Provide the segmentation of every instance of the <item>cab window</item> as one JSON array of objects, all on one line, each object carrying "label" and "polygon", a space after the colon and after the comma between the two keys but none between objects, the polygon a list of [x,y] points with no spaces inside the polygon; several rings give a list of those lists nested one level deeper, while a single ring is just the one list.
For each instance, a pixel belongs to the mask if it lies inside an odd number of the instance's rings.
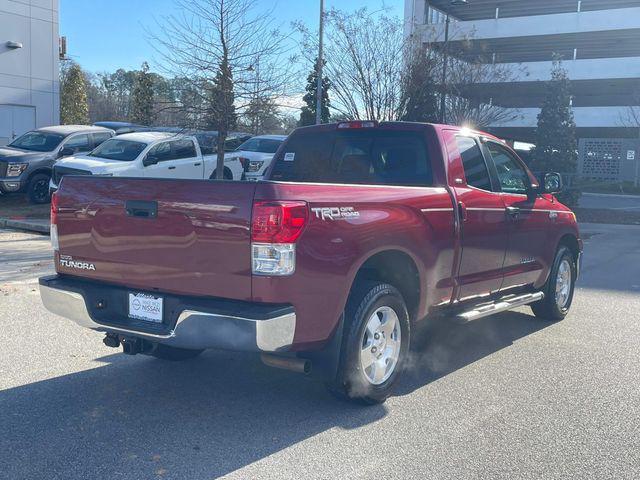
[{"label": "cab window", "polygon": [[79,135],[76,135],[72,137],[64,143],[64,148],[68,148],[78,152],[88,151],[92,149],[91,142],[90,138],[88,134],[83,134]]},{"label": "cab window", "polygon": [[511,152],[502,146],[494,142],[487,142],[486,145],[490,153],[496,168],[498,178],[502,191],[507,193],[526,194],[530,185],[529,178],[524,168]]},{"label": "cab window", "polygon": [[489,172],[484,157],[477,143],[473,138],[464,136],[456,136],[456,141],[461,157],[465,174],[467,185],[491,192],[492,188]]}]

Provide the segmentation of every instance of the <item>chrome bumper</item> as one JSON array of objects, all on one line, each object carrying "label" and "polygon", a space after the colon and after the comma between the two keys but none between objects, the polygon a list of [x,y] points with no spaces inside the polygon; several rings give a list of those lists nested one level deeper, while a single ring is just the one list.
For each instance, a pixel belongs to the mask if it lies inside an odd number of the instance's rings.
[{"label": "chrome bumper", "polygon": [[293,343],[297,315],[293,312],[267,319],[259,319],[217,314],[190,310],[181,311],[174,328],[166,334],[156,334],[117,326],[101,324],[93,320],[87,308],[85,300],[81,293],[52,287],[40,284],[40,293],[44,306],[51,312],[71,320],[83,327],[99,331],[118,333],[147,339],[151,341],[181,348],[197,349],[218,348],[234,350],[272,352],[287,350]]}]

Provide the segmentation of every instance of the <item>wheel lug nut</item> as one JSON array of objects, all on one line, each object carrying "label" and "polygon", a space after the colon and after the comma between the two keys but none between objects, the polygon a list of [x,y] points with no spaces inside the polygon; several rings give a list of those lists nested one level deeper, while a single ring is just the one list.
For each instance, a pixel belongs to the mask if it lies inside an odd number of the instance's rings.
[{"label": "wheel lug nut", "polygon": [[372,353],[376,353],[377,349],[375,346],[373,348],[372,346],[372,350],[371,348]]},{"label": "wheel lug nut", "polygon": [[379,339],[380,338],[380,334],[379,333],[375,333],[374,336],[375,339]]}]

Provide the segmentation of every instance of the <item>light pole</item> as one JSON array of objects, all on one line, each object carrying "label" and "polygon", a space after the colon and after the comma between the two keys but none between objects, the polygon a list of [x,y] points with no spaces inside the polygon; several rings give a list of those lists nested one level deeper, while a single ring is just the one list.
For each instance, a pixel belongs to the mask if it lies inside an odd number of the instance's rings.
[{"label": "light pole", "polygon": [[[445,26],[445,34],[443,50],[443,65],[441,83],[440,106],[440,123],[446,123],[446,82],[448,63],[448,47],[449,37],[450,15],[447,11],[446,15]],[[464,6],[468,4],[468,0],[450,0],[450,6]]]},{"label": "light pole", "polygon": [[320,0],[319,36],[319,44],[317,72],[317,88],[316,95],[317,93],[316,110],[316,124],[318,125],[322,123],[322,108],[323,86],[323,38],[324,16],[324,0]]}]

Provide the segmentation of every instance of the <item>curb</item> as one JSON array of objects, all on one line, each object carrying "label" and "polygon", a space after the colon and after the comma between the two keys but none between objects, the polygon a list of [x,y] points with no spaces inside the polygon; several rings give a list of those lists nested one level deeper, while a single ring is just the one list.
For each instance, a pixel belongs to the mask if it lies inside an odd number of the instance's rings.
[{"label": "curb", "polygon": [[0,218],[0,229],[2,227],[29,231],[49,235],[50,231],[50,227],[48,222],[34,222],[26,220],[18,220],[12,219]]}]

